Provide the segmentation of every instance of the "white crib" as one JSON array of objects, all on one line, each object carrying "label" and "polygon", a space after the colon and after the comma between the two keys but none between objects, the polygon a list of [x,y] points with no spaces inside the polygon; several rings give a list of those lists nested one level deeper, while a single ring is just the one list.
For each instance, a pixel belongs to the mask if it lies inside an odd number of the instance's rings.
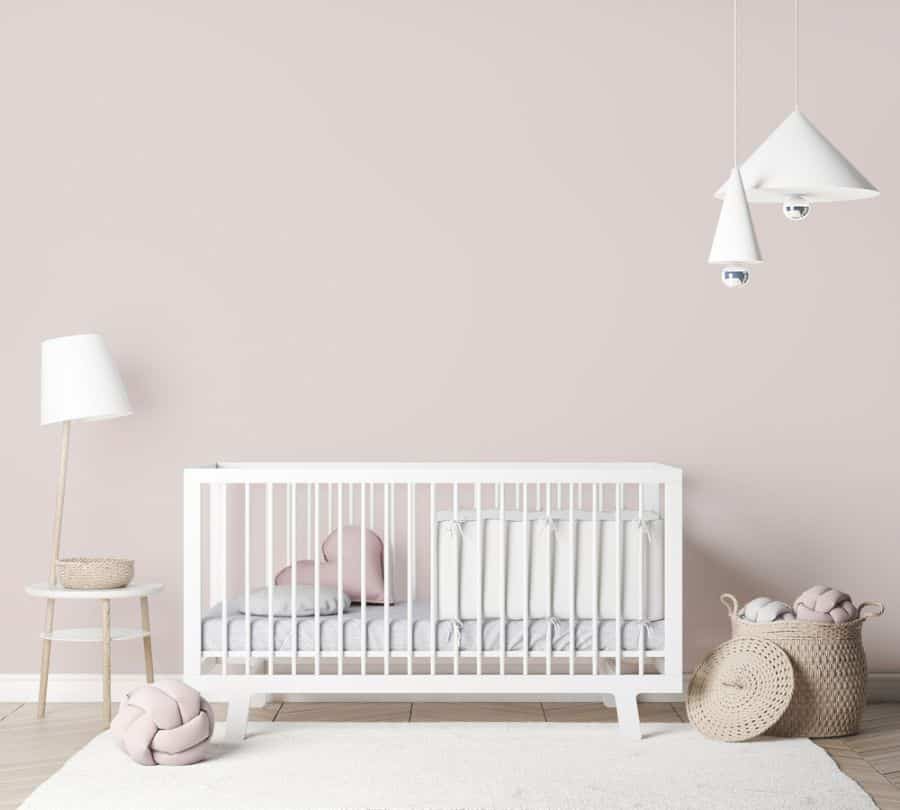
[{"label": "white crib", "polygon": [[[637,695],[682,692],[682,471],[659,464],[526,463],[442,464],[239,464],[186,469],[184,476],[184,676],[209,699],[229,702],[226,737],[233,742],[244,738],[251,697],[272,694],[315,696],[486,696],[513,699],[571,696],[615,702],[621,731],[640,738]],[[326,565],[335,565],[340,591],[348,577],[341,555],[327,563],[320,550],[324,536],[334,530],[340,550],[345,526],[376,531],[383,540],[384,604],[367,603],[365,553],[358,574],[363,594],[359,604],[327,616],[319,614],[320,579]],[[304,558],[314,561],[315,613],[298,618],[293,599],[290,617],[271,613],[275,572]],[[268,615],[237,614],[229,597],[246,597],[256,588],[268,588]]]}]

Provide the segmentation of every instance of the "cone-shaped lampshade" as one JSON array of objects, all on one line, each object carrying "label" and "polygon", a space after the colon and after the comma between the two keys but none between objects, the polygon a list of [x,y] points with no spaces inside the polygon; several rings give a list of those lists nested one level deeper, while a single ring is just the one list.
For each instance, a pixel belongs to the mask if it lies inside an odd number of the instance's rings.
[{"label": "cone-shaped lampshade", "polygon": [[[801,196],[812,202],[823,202],[856,200],[877,196],[879,192],[812,123],[801,111],[795,110],[781,123],[740,167],[749,202],[783,203],[785,196]],[[728,181],[715,193],[716,198],[725,199],[728,186]]]},{"label": "cone-shaped lampshade", "polygon": [[758,245],[750,211],[740,173],[733,168],[727,186],[708,262],[719,265],[758,263],[763,261]]},{"label": "cone-shaped lampshade", "polygon": [[97,334],[84,334],[45,340],[41,347],[41,424],[45,425],[64,421],[109,419],[129,415],[132,410],[123,382],[102,337]]}]

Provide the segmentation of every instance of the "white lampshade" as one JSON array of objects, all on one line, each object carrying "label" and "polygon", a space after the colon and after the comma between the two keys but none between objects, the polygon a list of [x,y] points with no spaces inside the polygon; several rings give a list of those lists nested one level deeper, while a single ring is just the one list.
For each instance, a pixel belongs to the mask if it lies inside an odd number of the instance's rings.
[{"label": "white lampshade", "polygon": [[57,338],[43,341],[41,348],[41,424],[46,425],[71,420],[98,420],[115,418],[132,414],[132,409],[124,385],[103,338],[98,334],[84,334]]},{"label": "white lampshade", "polygon": [[[795,109],[742,164],[741,171],[748,200],[753,203],[783,203],[787,196],[800,196],[811,202],[824,202],[858,200],[877,196],[879,192],[813,124],[801,111]],[[727,180],[714,195],[721,200],[725,197],[728,186]]]},{"label": "white lampshade", "polygon": [[709,256],[708,263],[719,265],[744,264],[755,264],[763,261],[759,248],[751,215],[740,174],[737,169],[732,169]]}]

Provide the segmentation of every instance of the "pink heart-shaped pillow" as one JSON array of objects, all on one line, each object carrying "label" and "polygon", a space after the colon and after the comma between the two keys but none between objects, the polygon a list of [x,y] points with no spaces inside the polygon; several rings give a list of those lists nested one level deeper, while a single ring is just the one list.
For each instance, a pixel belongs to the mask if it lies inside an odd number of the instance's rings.
[{"label": "pink heart-shaped pillow", "polygon": [[[354,602],[360,602],[362,598],[361,558],[362,554],[361,530],[359,526],[344,526],[343,531],[342,546],[343,568],[343,592]],[[383,541],[374,531],[367,529],[365,546],[366,596],[367,603],[384,604]],[[319,581],[322,586],[338,588],[338,531],[334,530],[325,539],[322,548],[324,560],[319,563]],[[315,576],[315,560],[299,560],[296,565],[296,584],[313,585]],[[291,570],[290,565],[277,573],[275,585],[290,585],[292,581]]]}]

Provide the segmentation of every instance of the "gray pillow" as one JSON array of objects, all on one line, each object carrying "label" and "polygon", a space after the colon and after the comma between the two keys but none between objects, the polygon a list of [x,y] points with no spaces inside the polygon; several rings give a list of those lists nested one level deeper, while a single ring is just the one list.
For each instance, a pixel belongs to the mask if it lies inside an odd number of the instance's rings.
[{"label": "gray pillow", "polygon": [[[269,616],[269,588],[258,588],[249,594],[249,612],[245,607],[245,601],[242,595],[237,601],[237,611],[259,616]],[[291,606],[292,586],[288,585],[272,586],[272,615],[280,617],[291,617]],[[296,608],[295,615],[299,617],[315,615],[315,586],[297,584],[296,589]],[[338,611],[338,593],[335,588],[320,586],[319,593],[319,615],[335,615]],[[345,610],[351,605],[350,598],[341,592],[340,597]]]}]

